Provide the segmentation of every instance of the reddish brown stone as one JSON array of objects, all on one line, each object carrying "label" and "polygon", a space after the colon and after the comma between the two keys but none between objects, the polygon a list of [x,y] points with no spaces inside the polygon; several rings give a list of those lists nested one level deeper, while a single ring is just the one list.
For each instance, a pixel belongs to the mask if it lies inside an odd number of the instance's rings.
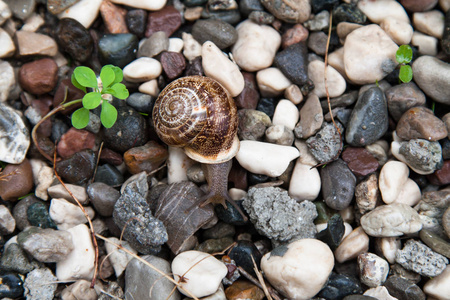
[{"label": "reddish brown stone", "polygon": [[258,91],[254,73],[242,72],[244,79],[245,84],[242,92],[235,98],[235,102],[238,108],[256,109],[260,96]]},{"label": "reddish brown stone", "polygon": [[146,37],[150,37],[154,33],[160,31],[164,31],[167,35],[169,37],[180,27],[181,23],[181,16],[179,12],[172,6],[165,6],[164,8],[158,11],[153,12],[149,13],[147,26],[145,34]]},{"label": "reddish brown stone", "polygon": [[0,198],[6,201],[16,201],[20,197],[24,196],[32,190],[33,186],[33,175],[30,162],[26,159],[20,164],[10,164],[5,167],[0,174]]},{"label": "reddish brown stone", "polygon": [[446,160],[440,170],[436,170],[433,174],[428,175],[427,177],[431,184],[440,186],[450,184],[450,160]]},{"label": "reddish brown stone", "polygon": [[58,68],[56,62],[52,59],[48,58],[44,58],[25,64],[20,68],[19,73],[19,82],[22,88],[31,94],[35,94],[39,95],[47,93],[53,90],[57,82]]},{"label": "reddish brown stone", "polygon": [[165,74],[166,74],[169,79],[172,80],[180,76],[184,70],[186,66],[186,61],[184,57],[181,53],[173,52],[163,52],[160,61]]},{"label": "reddish brown stone", "polygon": [[61,139],[57,146],[57,151],[58,155],[64,159],[68,158],[74,154],[82,150],[89,149],[93,149],[95,146],[95,135],[87,130],[80,130],[72,127],[63,135],[62,135]]},{"label": "reddish brown stone", "polygon": [[123,159],[122,155],[108,148],[103,148],[100,155],[100,161],[106,163],[117,166],[122,164],[123,160]]},{"label": "reddish brown stone", "polygon": [[283,49],[289,46],[297,43],[302,41],[306,41],[308,37],[309,33],[307,29],[300,24],[296,24],[291,28],[286,31],[282,36],[282,47]]},{"label": "reddish brown stone", "polygon": [[397,135],[404,140],[419,139],[424,139],[430,141],[437,141],[444,138],[448,135],[447,129],[444,122],[435,116],[431,110],[420,106],[418,107],[411,108],[404,113],[397,124],[396,131]]},{"label": "reddish brown stone", "polygon": [[434,7],[435,7],[438,2],[438,0],[400,0],[400,2],[405,9],[412,12],[421,12],[425,11],[430,10]]},{"label": "reddish brown stone", "polygon": [[357,176],[365,176],[376,171],[379,166],[379,164],[375,157],[366,150],[367,149],[361,148],[351,147],[347,147],[342,153],[342,158],[347,164],[350,170]]},{"label": "reddish brown stone", "polygon": [[262,300],[265,296],[263,290],[251,283],[247,281],[241,280],[236,281],[230,286],[225,290],[225,295],[228,300],[248,299],[257,300]]},{"label": "reddish brown stone", "polygon": [[126,22],[126,18],[127,10],[112,3],[108,1],[103,1],[100,7],[100,12],[106,28],[109,33],[114,34],[129,33]]},{"label": "reddish brown stone", "polygon": [[168,152],[166,148],[160,145],[154,141],[151,141],[146,144],[139,147],[135,147],[130,149],[124,153],[124,161],[126,165],[129,172],[135,174],[142,172],[142,171],[151,172],[158,168],[168,157]]},{"label": "reddish brown stone", "polygon": [[[44,95],[38,99],[34,99],[31,104],[32,107],[43,117],[49,112],[52,105],[52,97],[48,95]],[[38,128],[37,132],[39,135],[48,137],[51,135],[51,131],[52,127],[51,119],[48,119],[43,122],[42,122]]]}]

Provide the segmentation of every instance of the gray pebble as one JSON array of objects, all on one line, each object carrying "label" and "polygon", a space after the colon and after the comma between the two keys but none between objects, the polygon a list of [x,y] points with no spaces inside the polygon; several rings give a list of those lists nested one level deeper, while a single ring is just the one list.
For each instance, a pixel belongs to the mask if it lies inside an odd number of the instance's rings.
[{"label": "gray pebble", "polygon": [[268,25],[273,23],[275,19],[273,15],[264,11],[252,11],[248,17],[251,20],[256,23],[260,25]]},{"label": "gray pebble", "polygon": [[390,276],[384,285],[388,290],[390,295],[400,300],[425,300],[426,296],[419,286],[408,280],[397,276]]},{"label": "gray pebble", "polygon": [[2,255],[0,262],[0,269],[3,271],[11,271],[16,272],[21,274],[25,274],[35,269],[39,265],[34,261],[30,262],[26,254],[22,248],[16,243],[11,243],[6,249]]},{"label": "gray pebble", "polygon": [[248,109],[240,109],[238,112],[239,123],[238,128],[238,135],[241,140],[260,140],[264,135],[267,127],[271,126],[271,121],[268,115],[263,112],[258,110]]},{"label": "gray pebble", "polygon": [[330,161],[336,158],[343,147],[343,143],[341,141],[341,137],[344,131],[342,126],[339,122],[335,122],[341,131],[341,136],[337,131],[333,124],[324,122],[321,129],[313,136],[307,139],[306,142],[309,150],[316,160],[320,163],[325,163]]},{"label": "gray pebble", "polygon": [[98,213],[102,216],[108,217],[112,215],[115,203],[120,198],[120,192],[108,185],[104,183],[100,182],[94,182],[87,187],[87,191],[90,200],[93,205]]},{"label": "gray pebble", "polygon": [[138,57],[153,57],[159,54],[164,51],[167,51],[169,47],[169,39],[164,31],[160,31],[153,33],[149,38],[145,40],[139,48],[138,53]]},{"label": "gray pebble", "polygon": [[155,100],[155,98],[150,95],[142,93],[136,92],[130,95],[126,100],[127,105],[128,105],[134,108],[138,112],[151,114]]},{"label": "gray pebble", "polygon": [[320,169],[322,189],[322,194],[325,202],[331,209],[341,210],[347,208],[353,199],[356,182],[356,178],[353,173],[348,167],[346,163],[343,160],[339,159]]},{"label": "gray pebble", "polygon": [[226,237],[233,237],[235,234],[235,229],[234,225],[233,225],[219,221],[218,223],[211,228],[208,229],[204,231],[202,235],[204,239],[216,239]]},{"label": "gray pebble", "polygon": [[235,28],[231,25],[221,20],[215,19],[210,19],[206,20],[197,20],[194,24],[192,30],[192,34],[195,39],[201,44],[207,41],[212,41],[219,49],[223,49],[227,48],[231,46],[236,42],[237,38],[237,32]]},{"label": "gray pebble", "polygon": [[[357,99],[358,97],[358,91],[353,91],[344,94],[338,97],[330,99],[330,104],[332,109],[338,107],[344,107],[352,105]],[[322,108],[324,111],[328,111],[328,101],[326,100],[322,100],[321,103]]]},{"label": "gray pebble", "polygon": [[320,31],[319,32],[315,32],[311,33],[308,39],[308,48],[318,55],[324,55],[326,51],[327,38],[328,38],[326,34],[324,32]]},{"label": "gray pebble", "polygon": [[411,81],[411,82],[393,86],[387,89],[385,93],[388,105],[389,113],[393,118],[396,121],[400,120],[401,116],[410,108],[418,106],[423,106],[425,103],[425,94],[419,89],[415,83]]},{"label": "gray pebble", "polygon": [[399,153],[404,156],[408,165],[417,170],[429,173],[441,168],[443,164],[442,151],[441,147],[439,142],[432,142],[422,139],[412,139],[412,140],[401,142],[400,145]]},{"label": "gray pebble", "polygon": [[53,300],[58,285],[57,282],[57,277],[53,274],[51,270],[47,268],[39,268],[41,269],[36,269],[27,274],[27,276],[24,282],[25,295],[27,300]]}]

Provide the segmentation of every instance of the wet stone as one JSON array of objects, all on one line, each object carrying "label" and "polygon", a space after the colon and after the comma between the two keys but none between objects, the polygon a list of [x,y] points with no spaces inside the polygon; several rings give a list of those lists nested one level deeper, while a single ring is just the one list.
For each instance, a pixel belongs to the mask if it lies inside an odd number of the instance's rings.
[{"label": "wet stone", "polygon": [[24,291],[23,286],[23,282],[19,275],[18,275],[14,273],[7,273],[0,275],[0,298],[10,298],[14,299],[22,296]]},{"label": "wet stone", "polygon": [[365,14],[354,5],[346,3],[342,3],[333,9],[332,13],[333,15],[333,22],[334,24],[338,24],[342,22],[347,22],[352,23],[363,24],[365,23],[367,18]]},{"label": "wet stone", "polygon": [[98,44],[99,58],[103,65],[112,64],[121,68],[122,68],[136,59],[136,55],[138,47],[138,40],[137,36],[133,34],[128,33],[126,34],[107,34],[100,38]]},{"label": "wet stone", "polygon": [[90,58],[94,46],[93,44],[93,40],[87,29],[80,23],[77,20],[69,18],[62,18],[56,27],[55,34],[56,40],[60,48],[67,53],[74,59],[78,61],[83,62]]},{"label": "wet stone", "polygon": [[77,185],[82,185],[86,183],[91,178],[94,173],[96,162],[96,154],[91,150],[83,150],[66,159],[64,159],[56,163],[56,171],[66,182],[71,183]]},{"label": "wet stone", "polygon": [[429,109],[424,107],[413,107],[406,111],[402,116],[399,121],[397,125],[396,132],[399,137],[405,140],[416,139],[424,139],[430,141],[436,141],[445,138],[448,134],[447,129],[443,121],[436,117],[433,112]]},{"label": "wet stone", "polygon": [[254,265],[251,258],[252,257],[257,265],[260,265],[260,263],[262,256],[260,252],[257,248],[252,242],[244,240],[239,240],[236,245],[236,246],[232,248],[228,255],[231,259],[235,261],[236,265],[240,266],[246,271],[251,274],[254,274]]},{"label": "wet stone", "polygon": [[320,170],[322,185],[322,194],[325,202],[331,209],[341,210],[347,208],[353,198],[356,182],[356,178],[343,160],[340,159],[328,164]]},{"label": "wet stone", "polygon": [[277,53],[274,60],[274,65],[290,80],[294,83],[298,85],[302,89],[303,86],[311,87],[312,83],[308,76],[308,63],[307,56],[308,50],[306,45],[304,42],[300,42],[287,47],[283,50]]},{"label": "wet stone", "polygon": [[393,86],[385,91],[385,93],[388,105],[389,113],[394,119],[397,122],[407,110],[413,107],[425,105],[425,94],[419,89],[415,83],[411,81],[411,82]]},{"label": "wet stone", "polygon": [[147,94],[136,92],[130,95],[126,100],[127,105],[133,108],[137,111],[143,113],[151,114],[156,99],[152,96]]},{"label": "wet stone", "polygon": [[99,166],[95,175],[95,182],[101,182],[111,186],[117,186],[121,185],[124,181],[124,179],[123,174],[114,166],[109,164],[105,164],[100,166]]},{"label": "wet stone", "polygon": [[12,243],[7,247],[2,256],[0,262],[0,268],[3,272],[5,271],[16,272],[21,274],[25,274],[31,271],[37,267],[37,264],[32,262],[28,259],[27,255],[17,243]]},{"label": "wet stone", "polygon": [[342,153],[342,160],[346,162],[350,170],[357,176],[365,176],[377,170],[379,166],[379,164],[375,157],[371,154],[364,148],[346,147]]},{"label": "wet stone", "polygon": [[[343,146],[340,139],[341,136],[336,129],[332,123],[324,122],[321,129],[313,136],[307,139],[306,141],[308,148],[311,152],[315,159],[320,163],[325,163],[331,161],[337,157],[341,150]],[[338,121],[337,123],[338,129],[339,127],[342,135],[343,133],[343,127]]]},{"label": "wet stone", "polygon": [[237,32],[233,26],[223,21],[216,19],[211,19],[207,20],[197,20],[194,24],[192,28],[192,34],[195,39],[201,44],[207,41],[211,41],[220,49],[227,48],[231,46],[236,42],[237,38]]},{"label": "wet stone", "polygon": [[104,183],[100,182],[94,182],[87,187],[87,193],[89,196],[90,201],[93,205],[98,213],[102,216],[109,217],[107,216],[112,216],[114,206],[116,202],[120,196],[120,192],[108,185]]},{"label": "wet stone", "polygon": [[398,276],[390,276],[383,285],[388,289],[390,295],[400,300],[425,300],[426,298],[424,293],[417,285],[406,279],[402,278]]},{"label": "wet stone", "polygon": [[166,6],[160,10],[148,13],[148,19],[145,34],[146,37],[150,37],[154,33],[160,31],[164,31],[169,38],[181,25],[181,16],[177,9],[174,8],[174,6]]},{"label": "wet stone", "polygon": [[133,9],[135,10],[130,10],[127,12],[126,19],[127,26],[130,33],[134,34],[140,38],[144,36],[146,25],[147,16],[147,12],[145,10],[141,9]]},{"label": "wet stone", "polygon": [[415,60],[412,66],[415,82],[426,95],[438,102],[448,105],[450,97],[450,64],[447,63],[435,57],[427,55],[423,55]]},{"label": "wet stone", "polygon": [[27,218],[29,225],[45,229],[47,228],[51,228],[56,229],[57,227],[56,225],[50,217],[47,205],[41,202],[36,202],[29,205],[26,211],[27,217]]},{"label": "wet stone", "polygon": [[344,274],[339,274],[332,272],[328,279],[327,283],[318,295],[326,299],[335,300],[341,299],[348,295],[358,294],[362,293],[362,289],[361,284],[358,279],[352,276]]}]

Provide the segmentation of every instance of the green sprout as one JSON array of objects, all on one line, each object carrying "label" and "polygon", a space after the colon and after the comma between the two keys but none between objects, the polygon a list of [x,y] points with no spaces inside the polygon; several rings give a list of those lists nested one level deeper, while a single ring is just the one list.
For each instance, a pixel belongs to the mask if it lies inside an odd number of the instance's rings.
[{"label": "green sprout", "polygon": [[[118,67],[111,65],[105,65],[101,70],[100,74],[101,86],[98,82],[94,71],[87,67],[81,66],[75,68],[71,78],[72,84],[86,93],[82,99],[82,103],[83,107],[75,111],[72,115],[72,124],[75,128],[80,129],[85,128],[89,122],[89,111],[96,108],[101,105],[101,112],[100,116],[101,122],[105,128],[111,128],[117,120],[117,109],[109,102],[113,96],[119,99],[125,99],[130,95],[124,84],[120,83],[123,78],[122,70]],[[87,88],[93,89],[88,93]]]},{"label": "green sprout", "polygon": [[396,59],[400,66],[399,78],[402,82],[407,83],[411,81],[413,77],[412,67],[408,64],[411,62],[413,54],[412,52],[412,48],[408,45],[401,45],[398,49],[396,53]]}]

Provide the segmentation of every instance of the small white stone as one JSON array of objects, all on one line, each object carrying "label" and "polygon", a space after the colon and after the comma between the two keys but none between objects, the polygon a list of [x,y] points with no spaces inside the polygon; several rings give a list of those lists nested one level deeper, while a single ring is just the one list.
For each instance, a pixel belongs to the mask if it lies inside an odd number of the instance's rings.
[{"label": "small white stone", "polygon": [[4,1],[0,0],[0,26],[3,25],[4,22],[12,16],[12,13],[8,6]]},{"label": "small white stone", "polygon": [[157,11],[163,8],[167,1],[168,0],[111,0],[111,2],[137,8],[144,9],[144,10]]},{"label": "small white stone", "polygon": [[353,206],[350,206],[346,208],[342,210],[341,210],[338,212],[345,223],[346,222],[353,223],[354,219],[355,219],[354,210],[352,207]]},{"label": "small white stone", "polygon": [[249,20],[240,23],[236,28],[238,35],[238,39],[232,48],[232,52],[234,59],[239,66],[246,71],[252,72],[261,70],[267,68],[272,65],[276,53],[281,43],[281,35],[273,28],[266,25],[259,25]]},{"label": "small white stone", "polygon": [[[72,203],[75,203],[75,201],[66,189],[62,184],[59,184],[49,187],[47,191],[51,198],[62,198]],[[76,198],[81,204],[86,204],[90,201],[89,200],[86,190],[84,187],[66,183],[65,185],[67,188]]]},{"label": "small white stone", "polygon": [[414,206],[421,200],[421,191],[419,187],[415,181],[409,178],[408,178],[406,182],[400,192],[397,198],[394,203],[402,203],[413,207]]},{"label": "small white stone", "polygon": [[391,296],[388,291],[386,287],[382,286],[377,286],[379,287],[369,289],[365,291],[363,295],[373,297],[379,300],[399,300],[396,298]]},{"label": "small white stone", "polygon": [[301,163],[306,165],[313,166],[317,165],[318,161],[316,159],[311,153],[309,149],[305,140],[298,139],[294,142],[297,149],[298,149],[300,153],[300,157],[298,159]]},{"label": "small white stone", "polygon": [[182,148],[175,147],[169,146],[168,149],[169,155],[167,161],[167,175],[169,184],[183,181],[188,180],[187,171],[195,162],[187,156]]},{"label": "small white stone", "polygon": [[404,163],[399,161],[388,161],[382,168],[380,172],[379,179],[379,186],[381,194],[383,201],[387,204],[393,203],[397,199],[407,180],[409,175],[409,170],[408,166]]},{"label": "small white stone", "polygon": [[327,244],[315,239],[303,239],[287,244],[287,251],[280,255],[270,252],[264,255],[261,261],[261,268],[269,282],[283,295],[289,299],[294,300],[303,300],[310,299],[320,291],[325,284],[334,266],[334,259],[333,254]]},{"label": "small white stone", "polygon": [[25,23],[20,30],[23,31],[36,32],[39,28],[41,26],[46,23],[43,17],[36,13],[33,13],[32,15],[25,20]]},{"label": "small white stone", "polygon": [[396,252],[402,248],[400,239],[396,237],[383,237],[376,240],[377,246],[381,251],[383,255],[389,263],[394,264],[395,260]]},{"label": "small white stone", "polygon": [[67,286],[62,290],[61,295],[61,300],[73,300],[77,299],[90,300],[94,300],[98,299],[98,296],[96,290],[100,289],[104,290],[103,286],[97,281],[94,288],[90,288],[91,282],[86,280],[78,280],[72,284]]},{"label": "small white stone", "polygon": [[[228,271],[225,265],[210,254],[193,250],[180,253],[174,259],[171,266],[174,279],[178,282],[182,275],[186,280],[180,282],[180,285],[198,298],[210,295],[217,291],[222,280],[226,276]],[[185,295],[189,296],[188,294],[178,287],[178,290]]]},{"label": "small white stone", "polygon": [[372,253],[363,253],[358,256],[357,261],[360,273],[361,282],[370,287],[375,287],[379,286],[384,283],[386,279],[389,272],[389,265],[387,261],[376,255]]},{"label": "small white stone", "polygon": [[417,12],[413,14],[413,22],[415,29],[421,32],[439,39],[442,39],[443,34],[444,30],[444,22],[445,16],[441,11],[435,10],[424,12]]},{"label": "small white stone", "polygon": [[245,83],[244,78],[237,65],[228,59],[218,47],[214,43],[210,41],[206,41],[202,46],[202,64],[205,75],[212,78],[216,80],[225,87],[232,97],[235,97],[241,93],[244,88]]},{"label": "small white stone", "polygon": [[411,45],[412,45],[418,48],[418,50],[419,54],[424,55],[436,56],[438,52],[438,39],[434,37],[427,35],[421,33],[417,31],[416,30],[413,34],[411,41]]},{"label": "small white stone", "polygon": [[64,10],[65,11],[61,13],[57,16],[61,19],[64,18],[69,18],[74,19],[81,23],[84,27],[89,28],[96,18],[97,18],[102,0],[81,0],[70,7]]},{"label": "small white stone", "polygon": [[407,22],[401,21],[396,18],[392,17],[386,17],[380,24],[380,26],[386,33],[396,44],[401,45],[405,44],[406,45],[410,43],[413,33],[413,29],[411,25]]},{"label": "small white stone", "polygon": [[447,266],[442,273],[435,277],[434,277],[426,282],[423,288],[423,290],[427,295],[439,300],[450,300],[450,265]]},{"label": "small white stone", "polygon": [[232,188],[228,190],[230,197],[235,201],[242,200],[247,194],[248,193],[244,190],[238,189],[236,188]]},{"label": "small white stone", "polygon": [[[308,75],[310,79],[314,82],[315,87],[313,91],[319,98],[326,96],[325,81],[324,77],[325,71],[324,67],[325,63],[319,60],[315,60],[310,62],[308,66]],[[346,88],[346,81],[337,70],[332,67],[333,66],[327,65],[327,84],[328,92],[330,97],[336,97],[341,96],[345,92]]]},{"label": "small white stone", "polygon": [[191,61],[196,58],[196,57],[201,56],[202,46],[202,45],[195,40],[191,34],[184,32],[182,34],[182,39],[184,43],[183,54],[188,61]]},{"label": "small white stone", "polygon": [[260,92],[263,97],[273,97],[277,96],[282,95],[286,88],[287,88],[292,84],[290,80],[286,77],[284,75],[279,69],[274,67],[271,67],[266,69],[258,71],[256,75],[257,84],[259,88]]},{"label": "small white stone", "polygon": [[162,68],[161,63],[157,60],[153,58],[147,57],[142,57],[135,60],[123,68],[123,72],[124,80],[131,82],[142,82],[149,81],[158,77],[162,72]]},{"label": "small white stone", "polygon": [[355,258],[360,254],[368,251],[369,247],[369,237],[364,231],[361,227],[357,227],[345,238],[343,239],[341,243],[335,251],[334,253],[336,260],[340,263],[342,263]]},{"label": "small white stone", "polygon": [[[11,91],[14,87],[16,83],[15,75],[13,67],[11,66],[9,62],[0,60],[0,103],[5,102],[8,98]],[[13,111],[10,107],[6,108],[9,109]],[[4,154],[0,155],[4,157]],[[5,161],[3,158],[2,160]]]},{"label": "small white stone", "polygon": [[2,234],[10,234],[14,232],[16,226],[16,222],[9,209],[4,205],[0,205],[0,228],[2,232]]},{"label": "small white stone", "polygon": [[345,72],[344,55],[344,47],[341,47],[328,55],[328,65],[331,66],[336,70],[348,81],[350,81],[349,80]]},{"label": "small white stone", "polygon": [[295,147],[279,145],[255,141],[246,140],[240,142],[240,148],[236,156],[236,158],[241,166],[247,170],[256,174],[263,174],[272,177],[278,177],[286,170],[292,160],[299,157],[299,152]]},{"label": "small white stone", "polygon": [[[376,24],[371,24],[355,30],[347,36],[344,46],[344,61],[346,74],[350,80],[357,84],[373,84],[376,80],[381,81],[387,75],[393,71],[397,65],[395,56],[398,47],[386,33]],[[387,4],[395,1],[386,1]]]},{"label": "small white stone", "polygon": [[390,17],[397,19],[401,21],[409,23],[409,18],[406,12],[401,4],[396,1],[378,0],[362,0],[358,2],[357,6],[371,21],[375,23],[380,24],[385,18]]},{"label": "small white stone", "polygon": [[0,58],[10,57],[14,54],[15,50],[16,49],[13,41],[10,36],[6,31],[1,28],[0,29]]},{"label": "small white stone", "polygon": [[344,227],[345,229],[344,234],[341,240],[345,239],[353,230],[353,228],[349,223],[345,222],[344,223]]},{"label": "small white stone", "polygon": [[[87,223],[87,220],[85,216],[80,207],[67,201],[68,200],[55,198],[51,200],[49,211],[49,215],[56,224],[59,229],[63,230],[67,230],[77,225]],[[91,220],[95,215],[95,211],[90,207],[84,207]]]},{"label": "small white stone", "polygon": [[158,85],[157,79],[153,79],[142,84],[138,87],[139,92],[143,93],[148,94],[156,98],[157,97],[158,97],[160,91]]},{"label": "small white stone", "polygon": [[281,99],[278,103],[275,110],[272,121],[272,125],[282,125],[291,130],[294,130],[295,126],[299,119],[299,111],[297,107],[290,101],[285,99]]},{"label": "small white stone", "polygon": [[[105,247],[108,254],[108,257],[113,267],[117,278],[123,273],[127,266],[127,265],[134,257],[126,252],[118,248],[109,242],[105,242]],[[121,241],[115,237],[111,237],[107,239],[116,244],[118,244],[135,254],[138,252],[132,248],[127,241]]]},{"label": "small white stone", "polygon": [[287,128],[283,125],[273,125],[269,127],[268,127],[265,132],[265,137],[267,142],[282,145],[291,146],[294,140],[294,135],[293,131]]},{"label": "small white stone", "polygon": [[321,180],[320,175],[317,168],[312,168],[310,165],[304,164],[298,159],[295,164],[294,169],[292,173],[288,192],[290,196],[294,199],[298,201],[308,200],[313,201],[317,198],[320,192],[321,188]]},{"label": "small white stone", "polygon": [[30,159],[33,175],[34,184],[36,185],[35,193],[36,197],[37,197],[43,200],[48,200],[48,193],[47,191],[53,182],[54,178],[54,174],[53,169],[44,162],[40,160],[36,159]]},{"label": "small white stone", "polygon": [[167,51],[172,52],[182,53],[181,52],[184,46],[184,41],[180,38],[169,38],[169,47]]},{"label": "small white stone", "polygon": [[56,275],[59,281],[68,281],[82,279],[91,280],[93,276],[94,270],[95,251],[91,239],[92,237],[89,229],[86,225],[82,224],[66,230],[72,235],[72,238],[74,249],[69,254],[66,259],[56,263]]}]

